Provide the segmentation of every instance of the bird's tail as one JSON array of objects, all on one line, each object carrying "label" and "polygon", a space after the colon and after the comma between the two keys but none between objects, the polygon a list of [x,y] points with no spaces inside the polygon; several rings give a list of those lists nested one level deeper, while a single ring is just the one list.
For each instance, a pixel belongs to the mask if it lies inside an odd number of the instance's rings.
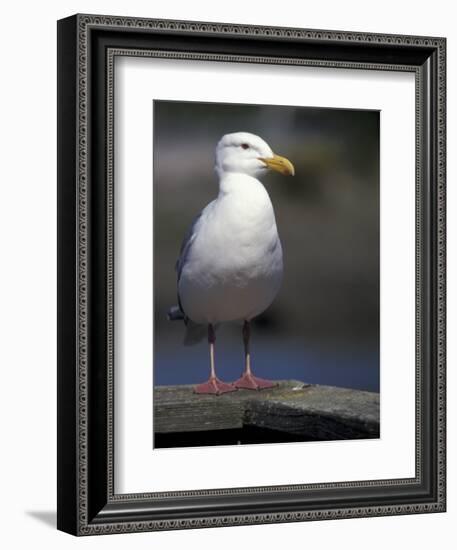
[{"label": "bird's tail", "polygon": [[202,340],[207,336],[207,326],[195,323],[188,318],[183,312],[179,306],[173,306],[168,310],[167,317],[169,321],[175,321],[180,320],[184,321],[186,330],[183,342],[185,346],[191,346],[196,344]]},{"label": "bird's tail", "polygon": [[178,306],[172,306],[168,311],[167,315],[167,319],[170,321],[181,320],[185,320],[185,316],[180,307]]},{"label": "bird's tail", "polygon": [[190,346],[194,345],[198,343],[207,337],[207,326],[199,324],[197,324],[190,320],[187,320],[186,325],[186,329],[183,343],[186,346]]}]

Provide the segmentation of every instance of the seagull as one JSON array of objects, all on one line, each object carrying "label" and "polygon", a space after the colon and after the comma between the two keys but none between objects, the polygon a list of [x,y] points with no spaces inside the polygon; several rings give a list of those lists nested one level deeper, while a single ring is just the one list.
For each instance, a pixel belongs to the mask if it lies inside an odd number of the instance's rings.
[{"label": "seagull", "polygon": [[[276,386],[274,382],[256,377],[252,372],[250,350],[250,322],[269,307],[279,291],[283,273],[283,256],[272,204],[267,191],[259,179],[271,169],[284,175],[294,175],[294,167],[288,159],[275,154],[265,141],[252,133],[237,132],[224,135],[217,144],[215,169],[219,179],[219,192],[216,198],[205,207],[193,222],[185,236],[176,265],[177,277],[178,305],[171,308],[168,313],[169,320],[183,319],[186,325],[185,344],[193,344],[207,335],[210,360],[210,375],[208,380],[194,388],[195,393],[220,395],[240,388],[256,390]],[[245,360],[244,372],[240,378],[232,383],[225,383],[216,376],[215,361],[215,331],[221,322],[241,321]]]}]

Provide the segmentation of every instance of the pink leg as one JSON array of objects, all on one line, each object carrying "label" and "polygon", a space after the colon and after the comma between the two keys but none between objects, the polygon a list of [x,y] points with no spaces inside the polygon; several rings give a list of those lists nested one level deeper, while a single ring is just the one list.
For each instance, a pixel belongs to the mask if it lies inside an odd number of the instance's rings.
[{"label": "pink leg", "polygon": [[209,323],[208,328],[208,340],[210,351],[210,362],[211,372],[208,381],[198,385],[194,389],[194,393],[203,394],[210,394],[219,395],[223,393],[234,391],[237,389],[231,384],[224,383],[216,377],[214,355],[215,333],[213,326]]},{"label": "pink leg", "polygon": [[243,337],[245,352],[245,370],[241,377],[232,384],[237,388],[257,390],[275,387],[277,384],[274,382],[254,376],[251,371],[249,342],[250,340],[250,325],[248,321],[245,321],[243,328]]}]

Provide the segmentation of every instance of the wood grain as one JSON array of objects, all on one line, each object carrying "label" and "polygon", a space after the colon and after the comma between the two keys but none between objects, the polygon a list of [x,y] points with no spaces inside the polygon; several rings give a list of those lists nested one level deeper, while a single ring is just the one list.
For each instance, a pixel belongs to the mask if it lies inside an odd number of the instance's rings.
[{"label": "wood grain", "polygon": [[244,390],[223,394],[219,396],[195,394],[192,385],[164,386],[156,387],[154,393],[154,433],[178,433],[241,429],[245,427],[265,428],[295,435],[308,440],[350,439],[379,437],[379,394],[370,392],[319,385],[312,385],[294,380],[278,381],[278,387],[258,391]]}]

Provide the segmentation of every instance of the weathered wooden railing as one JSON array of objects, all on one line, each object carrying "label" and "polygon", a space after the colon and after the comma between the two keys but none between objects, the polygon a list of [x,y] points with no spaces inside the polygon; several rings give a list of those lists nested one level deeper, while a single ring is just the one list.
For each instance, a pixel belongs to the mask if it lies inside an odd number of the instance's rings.
[{"label": "weathered wooden railing", "polygon": [[240,390],[218,396],[194,394],[192,385],[168,386],[157,386],[154,392],[154,423],[155,447],[160,447],[291,441],[312,441],[373,438],[379,438],[379,393],[318,385],[312,385],[293,380],[279,381],[275,388],[258,391]]}]

